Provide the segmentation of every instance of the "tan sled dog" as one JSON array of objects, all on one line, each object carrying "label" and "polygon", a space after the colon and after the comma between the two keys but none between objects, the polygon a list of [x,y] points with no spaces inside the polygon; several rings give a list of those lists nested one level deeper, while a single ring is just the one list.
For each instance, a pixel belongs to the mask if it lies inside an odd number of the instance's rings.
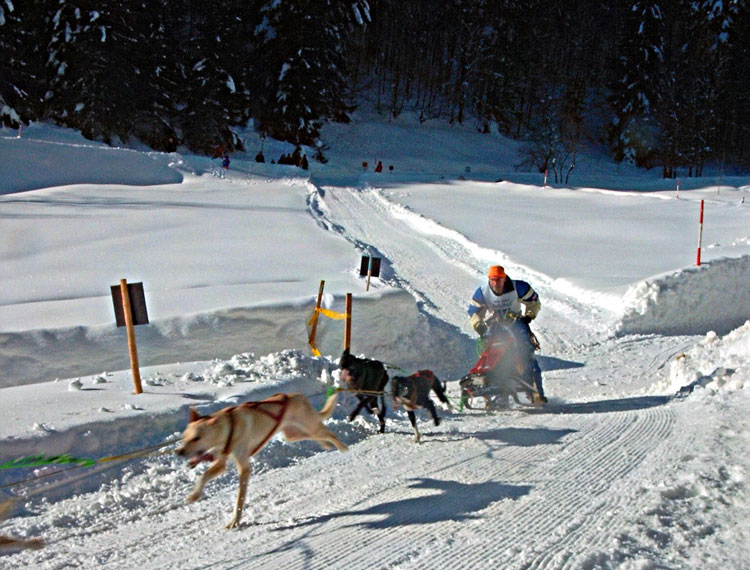
[{"label": "tan sled dog", "polygon": [[[0,550],[19,549],[40,549],[44,547],[44,542],[40,539],[18,539],[10,537],[4,535],[0,535]],[[13,503],[13,500],[8,500],[1,504],[0,505],[0,520],[5,519]]]},{"label": "tan sled dog", "polygon": [[203,461],[212,461],[211,465],[198,479],[193,491],[187,498],[191,502],[198,500],[206,483],[225,471],[227,457],[231,457],[239,471],[239,489],[232,519],[226,528],[235,528],[239,525],[245,500],[248,481],[251,473],[250,458],[264,447],[275,433],[282,432],[287,441],[314,440],[327,449],[335,447],[340,451],[346,451],[347,447],[321,423],[332,414],[336,403],[337,394],[330,396],[322,410],[318,413],[302,394],[276,394],[270,398],[223,409],[209,416],[201,416],[192,408],[188,426],[182,435],[182,445],[175,451],[178,455],[190,457],[189,464],[191,468]]}]

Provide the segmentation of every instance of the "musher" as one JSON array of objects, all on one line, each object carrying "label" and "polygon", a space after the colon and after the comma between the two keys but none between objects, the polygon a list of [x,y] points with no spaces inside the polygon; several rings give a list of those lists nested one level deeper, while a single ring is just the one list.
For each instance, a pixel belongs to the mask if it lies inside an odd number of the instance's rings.
[{"label": "musher", "polygon": [[[531,372],[536,389],[533,395],[533,403],[546,403],[547,399],[544,394],[541,369],[535,357],[536,342],[529,324],[538,314],[541,308],[541,303],[537,294],[527,281],[514,280],[507,276],[502,266],[494,265],[488,269],[488,282],[477,289],[472,298],[468,310],[470,323],[480,337],[484,337],[488,330],[488,323],[495,321],[511,323],[519,333],[518,338],[525,341],[530,361]],[[525,312],[521,316],[522,306]]]}]

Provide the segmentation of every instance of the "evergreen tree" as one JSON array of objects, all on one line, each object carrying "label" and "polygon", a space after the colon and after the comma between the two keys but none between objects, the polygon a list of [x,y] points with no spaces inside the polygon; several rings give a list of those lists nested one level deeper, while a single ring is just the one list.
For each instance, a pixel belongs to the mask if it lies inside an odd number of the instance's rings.
[{"label": "evergreen tree", "polygon": [[736,14],[733,25],[728,29],[728,52],[724,87],[719,95],[720,99],[717,104],[720,118],[720,143],[717,149],[722,161],[735,159],[745,166],[750,166],[750,75],[747,71],[747,63],[750,59],[750,2],[735,2]]},{"label": "evergreen tree", "polygon": [[221,144],[226,150],[241,149],[243,144],[232,132],[230,127],[246,120],[248,111],[245,101],[246,92],[244,79],[240,83],[231,71],[238,69],[237,61],[247,57],[247,53],[239,42],[239,38],[250,32],[243,26],[243,13],[239,8],[239,4],[215,0],[196,2],[188,0],[185,12],[187,19],[183,35],[179,37],[180,85],[188,85],[190,89],[183,89],[179,97],[179,120],[182,130],[182,139],[190,148],[208,153]]},{"label": "evergreen tree", "polygon": [[263,89],[266,95],[260,101],[261,128],[275,137],[290,140],[298,144],[313,144],[318,136],[323,119],[347,120],[348,73],[346,66],[346,56],[354,26],[366,23],[369,7],[366,0],[355,0],[350,3],[336,0],[297,0],[281,2],[272,1],[264,7],[265,23],[259,57],[260,69],[265,69]]},{"label": "evergreen tree", "polygon": [[14,128],[37,117],[45,109],[42,100],[47,85],[45,69],[46,49],[48,41],[49,13],[46,2],[42,0],[28,0],[14,3],[8,1],[0,3],[0,83],[0,124]]},{"label": "evergreen tree", "polygon": [[610,138],[615,159],[649,167],[653,165],[657,148],[658,128],[654,115],[654,104],[658,105],[658,89],[664,61],[665,46],[663,13],[660,0],[637,0],[625,17],[620,57],[617,65],[618,73],[611,87],[611,100],[614,112]]},{"label": "evergreen tree", "polygon": [[54,25],[51,41],[51,56],[49,62],[52,77],[48,99],[49,107],[57,120],[68,126],[78,129],[88,138],[111,143],[114,136],[127,141],[131,131],[129,124],[136,111],[140,72],[130,55],[136,41],[129,27],[127,15],[132,2],[121,3],[112,1],[62,0],[53,19]]}]

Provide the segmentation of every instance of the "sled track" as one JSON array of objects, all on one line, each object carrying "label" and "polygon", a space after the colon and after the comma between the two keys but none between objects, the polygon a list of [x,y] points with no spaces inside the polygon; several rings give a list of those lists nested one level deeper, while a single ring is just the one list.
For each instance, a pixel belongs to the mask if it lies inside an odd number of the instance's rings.
[{"label": "sled track", "polygon": [[[607,415],[607,422],[593,414],[546,416],[544,427],[539,427],[537,417],[521,417],[516,412],[474,416],[485,428],[467,434],[454,431],[461,428],[462,417],[449,418],[450,432],[421,423],[425,439],[421,446],[412,445],[410,430],[402,419],[391,424],[395,433],[371,437],[352,450],[351,461],[327,466],[318,494],[296,497],[278,480],[272,489],[262,490],[262,480],[252,484],[259,505],[274,498],[281,510],[270,517],[256,507],[254,521],[239,534],[250,531],[254,554],[233,563],[242,568],[263,568],[270,564],[285,568],[480,568],[493,564],[503,568],[581,568],[583,552],[609,551],[618,533],[618,513],[638,501],[638,472],[654,460],[645,461],[647,455],[658,453],[674,430],[674,415],[666,405]],[[386,445],[403,445],[404,459],[392,464],[379,451],[381,437]],[[447,463],[429,453],[432,446],[452,446],[451,459]],[[221,500],[228,509],[233,490],[229,484]],[[486,510],[481,527],[471,521],[475,513]],[[449,506],[459,495],[464,509],[458,513]],[[525,559],[519,560],[515,552],[521,543],[526,547]],[[214,567],[231,568],[231,560],[214,561]],[[308,511],[310,517],[288,519],[286,515]],[[325,460],[330,455],[311,458],[312,463]],[[310,464],[298,467],[320,472]],[[423,488],[423,494],[415,496],[414,488]],[[683,440],[677,453],[690,444]]]},{"label": "sled track", "polygon": [[[204,499],[190,506],[184,502],[196,475],[173,457],[144,459],[149,468],[136,480],[115,483],[111,501],[100,494],[52,507],[33,526],[52,546],[45,551],[49,567],[76,566],[83,568],[239,568],[327,569],[331,568],[468,569],[490,567],[517,569],[571,569],[585,567],[587,557],[611,552],[623,530],[620,514],[645,511],[640,484],[693,449],[694,429],[676,429],[680,402],[662,402],[623,411],[608,411],[608,403],[562,406],[528,414],[517,411],[495,413],[473,412],[460,415],[441,412],[444,422],[437,428],[418,412],[423,444],[412,444],[412,431],[403,413],[390,414],[386,435],[373,434],[352,445],[349,453],[317,453],[283,469],[263,469],[251,478],[243,526],[234,532],[225,530],[238,488],[234,468],[207,487]],[[194,536],[195,548],[179,553],[170,548],[172,531],[182,537]],[[132,527],[123,532],[116,522],[128,514]],[[69,517],[77,518],[79,531],[64,530]],[[223,552],[244,552],[241,557],[227,557]],[[153,490],[144,496],[144,486]]]},{"label": "sled track", "polygon": [[[412,294],[424,311],[472,335],[466,313],[468,301],[489,263],[505,257],[502,252],[484,249],[471,243],[458,233],[445,229],[402,207],[391,202],[377,189],[328,188],[313,191],[308,200],[308,209],[321,227],[339,234],[361,250],[373,250],[387,259],[393,269],[392,285],[403,288]],[[538,327],[540,335],[552,350],[571,350],[570,327],[578,329],[577,342],[590,342],[601,335],[605,327],[600,318],[592,317],[591,309],[568,297],[561,297],[543,277],[529,277],[543,299],[545,322],[550,328]],[[590,330],[591,323],[595,323],[596,330]]]}]

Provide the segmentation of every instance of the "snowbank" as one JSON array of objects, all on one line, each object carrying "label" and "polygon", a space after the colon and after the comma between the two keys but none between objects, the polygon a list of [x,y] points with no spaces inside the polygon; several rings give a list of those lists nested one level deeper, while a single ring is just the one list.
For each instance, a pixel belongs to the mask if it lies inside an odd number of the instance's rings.
[{"label": "snowbank", "polygon": [[73,184],[115,184],[127,179],[131,185],[146,185],[180,183],[183,177],[179,171],[169,166],[168,155],[157,153],[146,153],[108,147],[62,144],[55,142],[8,138],[0,138],[0,154],[4,157],[0,162],[0,193],[5,194],[22,191]]},{"label": "snowbank", "polygon": [[[142,366],[229,357],[244,352],[265,354],[289,348],[308,351],[306,323],[313,312],[314,300],[310,299],[307,303],[274,305],[269,307],[241,307],[197,315],[159,320],[136,328],[139,361]],[[403,291],[392,290],[386,294],[364,297],[355,296],[353,302],[352,349],[409,370],[429,368],[449,380],[463,374],[463,369],[473,358],[473,342],[447,325],[420,313],[412,296]],[[125,330],[111,325],[0,333],[0,367],[3,371],[0,388],[93,374],[106,370],[121,370],[130,368]],[[343,347],[343,326],[322,318],[317,342],[322,354],[339,355]],[[344,300],[331,298],[328,308],[343,313]]]},{"label": "snowbank", "polygon": [[722,338],[712,331],[686,352],[679,354],[671,364],[667,381],[655,388],[673,392],[690,393],[694,391],[699,392],[704,388],[707,395],[750,388],[750,368],[747,363],[750,352],[750,320],[741,326]]},{"label": "snowbank", "polygon": [[727,258],[714,260],[697,267],[692,267],[640,282],[629,289],[623,299],[625,310],[616,331],[620,334],[648,334],[652,333],[678,335],[703,334],[712,330],[720,334],[725,334],[741,325],[750,318],[750,289],[747,285],[750,281],[750,255],[737,258]]}]

